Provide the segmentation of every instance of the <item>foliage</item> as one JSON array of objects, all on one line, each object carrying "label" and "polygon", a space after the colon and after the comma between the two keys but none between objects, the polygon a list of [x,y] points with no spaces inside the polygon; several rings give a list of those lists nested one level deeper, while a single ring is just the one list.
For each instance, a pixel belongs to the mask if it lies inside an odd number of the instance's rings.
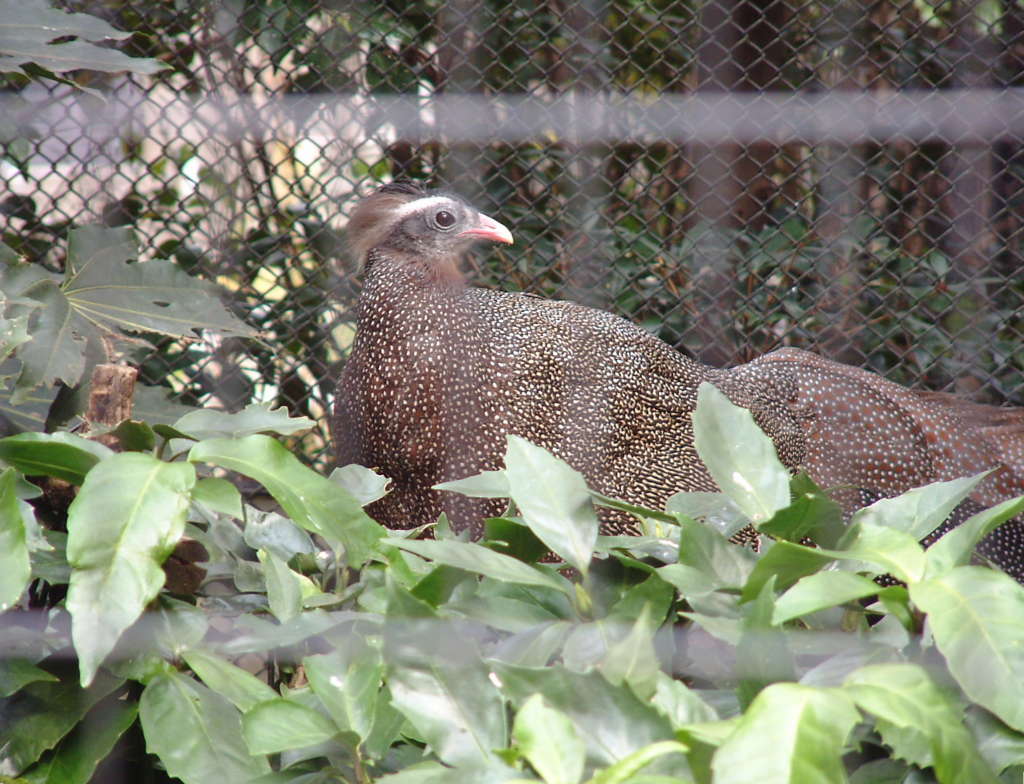
[{"label": "foliage", "polygon": [[128,342],[126,332],[194,339],[202,329],[209,335],[254,335],[254,331],[221,305],[216,287],[190,276],[175,263],[160,259],[137,264],[138,247],[130,230],[88,226],[70,231],[63,273],[51,272],[41,265],[21,262],[11,250],[0,244],[0,361],[12,357],[6,377],[0,379],[4,387],[13,386],[3,410],[10,427],[36,418],[36,429],[41,429],[49,409],[36,406],[38,400],[53,400],[57,384],[74,389],[92,364],[119,358]]},{"label": "foliage", "polygon": [[0,73],[21,70],[26,76],[47,78],[72,84],[56,74],[82,69],[106,72],[129,71],[140,74],[152,74],[162,69],[164,65],[152,59],[131,57],[118,50],[97,46],[94,42],[125,39],[132,34],[114,28],[102,19],[83,13],[66,13],[53,7],[45,0],[0,0]]},{"label": "foliage", "polygon": [[[705,385],[694,419],[703,460],[734,477],[722,494],[682,494],[663,512],[635,509],[643,536],[594,536],[595,505],[618,503],[582,492],[582,479],[562,461],[511,436],[503,470],[452,485],[466,494],[509,495],[512,505],[478,543],[454,534],[442,520],[430,531],[384,531],[359,508],[385,491],[383,479],[354,465],[326,479],[292,458],[266,433],[289,435],[310,423],[254,407],[240,414],[206,412],[150,429],[139,450],[117,453],[68,436],[35,434],[0,440],[0,593],[5,625],[4,659],[0,661],[0,773],[24,781],[88,782],[110,750],[122,755],[142,744],[169,775],[184,782],[388,782],[540,781],[561,784],[891,781],[998,782],[1024,773],[1023,587],[999,571],[969,563],[977,539],[1024,508],[1023,499],[980,513],[927,551],[916,543],[970,487],[970,481],[939,484],[867,507],[834,537],[834,505],[803,477],[789,477],[745,412]],[[202,587],[186,591],[170,577],[182,546],[191,540],[206,548]],[[217,474],[218,467],[240,471],[262,483],[284,512],[258,510]],[[718,529],[723,509],[762,532],[760,553],[731,542]],[[40,493],[50,476],[79,486],[64,519]],[[882,589],[874,579],[888,572],[905,582]],[[26,609],[45,606],[47,622],[35,625]],[[824,550],[799,543],[807,533],[830,545]],[[70,644],[80,666],[65,666]],[[776,499],[779,482],[791,495]]]}]

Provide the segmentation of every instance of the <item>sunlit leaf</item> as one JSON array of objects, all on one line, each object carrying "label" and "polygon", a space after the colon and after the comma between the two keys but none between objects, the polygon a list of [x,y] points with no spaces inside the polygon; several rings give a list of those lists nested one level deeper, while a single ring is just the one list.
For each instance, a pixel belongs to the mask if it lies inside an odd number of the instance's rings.
[{"label": "sunlit leaf", "polygon": [[767,687],[758,695],[737,724],[735,729],[714,754],[712,768],[716,784],[759,784],[788,782],[792,784],[833,784],[846,780],[841,757],[848,735],[861,718],[850,700],[840,690],[812,688],[792,683],[779,683]]},{"label": "sunlit leaf", "polygon": [[68,512],[67,560],[73,568],[66,605],[72,617],[72,637],[79,660],[82,684],[90,683],[100,663],[110,653],[121,633],[133,623],[163,585],[165,576],[160,567],[182,535],[191,488],[195,482],[195,470],[188,464],[168,464],[142,453],[122,453],[105,460],[91,470]]},{"label": "sunlit leaf", "polygon": [[243,736],[252,754],[270,754],[316,744],[329,740],[338,733],[338,727],[330,720],[317,711],[291,700],[279,698],[258,704],[246,711],[242,718]]},{"label": "sunlit leaf", "polygon": [[860,708],[896,727],[919,737],[930,747],[933,764],[940,781],[967,784],[995,784],[996,777],[976,751],[974,739],[965,727],[958,709],[919,665],[907,663],[894,663],[869,666],[856,671],[846,680],[844,690]]},{"label": "sunlit leaf", "polygon": [[511,495],[530,529],[554,552],[583,574],[587,573],[598,533],[598,521],[586,483],[582,476],[561,459],[519,437],[510,435],[505,458],[505,471]]},{"label": "sunlit leaf", "polygon": [[368,559],[377,542],[384,534],[384,529],[365,514],[360,503],[337,484],[306,467],[280,443],[265,435],[252,435],[238,439],[218,438],[200,442],[189,452],[189,461],[207,462],[237,471],[258,481],[272,494],[293,521],[307,530],[320,534],[335,546],[343,545],[350,565],[359,566]]},{"label": "sunlit leaf", "polygon": [[228,701],[192,679],[177,673],[159,676],[147,685],[140,698],[139,713],[148,751],[158,757],[170,775],[181,779],[186,784],[247,784],[270,769],[265,757],[251,754],[242,736],[240,714]]},{"label": "sunlit leaf", "polygon": [[1020,678],[1024,665],[1024,587],[1004,573],[982,567],[959,566],[940,576],[910,585],[911,600],[928,614],[928,623],[939,649],[945,657],[951,672],[967,695],[1018,731],[1024,731],[1024,681]]},{"label": "sunlit leaf", "polygon": [[697,407],[693,414],[694,443],[702,461],[719,487],[754,524],[765,522],[790,503],[789,474],[778,458],[773,443],[756,424],[750,411],[735,405],[721,392],[705,381],[698,389]]},{"label": "sunlit leaf", "polygon": [[0,473],[0,613],[5,611],[18,601],[27,586],[31,572],[25,525],[15,489],[16,479],[16,472],[9,468]]},{"label": "sunlit leaf", "polygon": [[542,695],[536,694],[525,702],[517,713],[513,726],[513,738],[522,753],[547,784],[577,784],[582,777],[585,760],[585,745],[572,721],[563,713],[547,705]]}]

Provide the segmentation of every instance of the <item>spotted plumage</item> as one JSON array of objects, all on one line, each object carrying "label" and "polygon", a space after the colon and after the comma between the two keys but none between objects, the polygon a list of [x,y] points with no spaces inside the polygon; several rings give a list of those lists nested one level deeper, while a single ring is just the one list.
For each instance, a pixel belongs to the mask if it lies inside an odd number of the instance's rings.
[{"label": "spotted plumage", "polygon": [[[432,490],[435,484],[500,467],[507,433],[547,448],[582,472],[594,490],[635,503],[659,507],[675,492],[717,487],[694,451],[691,418],[698,385],[707,380],[754,414],[788,467],[805,470],[820,486],[839,487],[837,499],[848,513],[878,497],[891,496],[920,485],[994,469],[963,508],[983,508],[1024,492],[1024,410],[969,404],[947,395],[912,391],[873,374],[794,349],[781,349],[741,366],[719,370],[699,364],[624,319],[576,304],[466,286],[459,271],[460,254],[476,240],[513,241],[507,229],[450,194],[428,193],[406,183],[384,186],[359,205],[349,224],[350,243],[366,267],[356,341],[339,383],[333,427],[340,464],[356,462],[377,468],[395,481],[391,493],[370,507],[371,514],[389,527],[408,528],[433,522],[443,510],[456,528],[480,532],[484,517],[500,513],[503,502]],[[1024,526],[1014,520],[992,533],[978,549],[1019,578],[1024,578]],[[606,533],[628,532],[632,518],[612,510],[601,510]]]}]

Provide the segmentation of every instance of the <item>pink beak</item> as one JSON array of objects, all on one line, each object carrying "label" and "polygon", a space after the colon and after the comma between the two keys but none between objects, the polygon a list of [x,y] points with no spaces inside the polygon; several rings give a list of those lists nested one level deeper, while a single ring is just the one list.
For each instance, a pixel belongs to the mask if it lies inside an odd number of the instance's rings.
[{"label": "pink beak", "polygon": [[470,228],[461,232],[456,236],[485,239],[505,244],[513,244],[514,240],[510,230],[499,222],[482,213],[478,215],[476,224]]}]

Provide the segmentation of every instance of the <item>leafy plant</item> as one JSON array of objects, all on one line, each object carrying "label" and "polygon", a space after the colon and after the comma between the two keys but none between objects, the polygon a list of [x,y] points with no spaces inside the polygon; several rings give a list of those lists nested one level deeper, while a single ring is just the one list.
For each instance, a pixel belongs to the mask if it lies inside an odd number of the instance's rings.
[{"label": "leafy plant", "polygon": [[[185,782],[389,782],[541,781],[553,784],[894,781],[1005,782],[1024,772],[1023,587],[1002,573],[970,562],[977,539],[1024,508],[1024,498],[981,512],[925,551],[915,540],[940,523],[975,480],[941,483],[866,507],[837,532],[835,505],[804,477],[789,477],[746,412],[706,385],[694,416],[702,458],[723,480],[723,494],[680,494],[665,512],[635,508],[586,492],[580,476],[542,449],[510,436],[504,469],[448,485],[446,491],[511,499],[507,516],[488,520],[484,539],[471,543],[439,520],[430,539],[418,531],[384,531],[360,509],[386,491],[386,479],[353,465],[325,477],[302,465],[267,434],[290,435],[312,423],[253,406],[240,414],[192,413],[170,426],[135,425],[136,451],[117,453],[68,435],[23,434],[0,441],[0,601],[6,627],[0,674],[0,774],[26,780],[89,781],[110,749],[141,742],[169,775]],[[79,486],[65,523],[42,514],[49,508],[26,476],[54,476]],[[630,508],[645,531],[640,537],[596,535],[595,503]],[[192,540],[206,549],[200,588],[186,591],[171,579],[182,546]],[[255,508],[219,472],[223,467],[256,479],[276,499],[281,511]],[[763,533],[759,553],[729,541],[728,532],[746,524]],[[873,579],[889,572],[906,583],[883,588]],[[34,625],[29,608],[45,605],[47,623]],[[77,671],[61,664],[69,644],[78,659]],[[799,543],[808,534],[827,545],[818,549]]]},{"label": "leafy plant", "polygon": [[74,84],[56,75],[80,69],[107,72],[129,71],[140,74],[153,74],[165,67],[154,59],[132,57],[115,49],[98,46],[96,42],[123,40],[132,34],[118,30],[102,19],[88,14],[64,12],[53,7],[45,0],[0,0],[0,73],[20,70],[28,76],[44,78]]},{"label": "leafy plant", "polygon": [[22,263],[14,252],[0,244],[0,360],[14,359],[4,366],[10,371],[0,379],[4,387],[13,386],[3,412],[9,420],[36,420],[36,429],[41,429],[58,383],[70,388],[78,385],[87,369],[97,362],[116,360],[127,345],[142,341],[128,338],[125,332],[165,335],[195,340],[201,329],[217,335],[255,335],[254,331],[220,304],[216,287],[190,276],[173,262],[158,259],[137,264],[138,247],[130,230],[90,226],[70,231],[63,273],[52,272],[39,264]]}]

